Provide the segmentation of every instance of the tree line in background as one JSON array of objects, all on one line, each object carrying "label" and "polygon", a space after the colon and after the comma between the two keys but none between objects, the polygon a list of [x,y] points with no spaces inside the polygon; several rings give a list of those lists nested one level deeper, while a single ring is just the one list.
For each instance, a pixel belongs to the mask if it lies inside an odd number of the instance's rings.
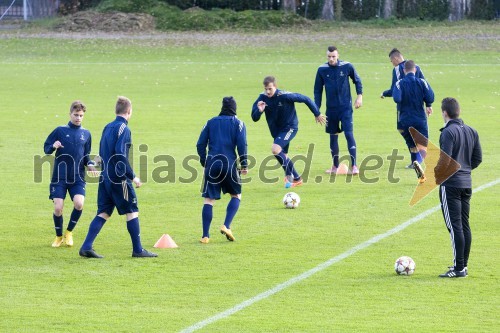
[{"label": "tree line in background", "polygon": [[308,19],[337,20],[357,21],[377,18],[386,19],[394,18],[401,19],[413,18],[425,20],[445,20],[456,21],[466,19],[472,19],[489,20],[498,18],[500,10],[500,0],[59,0],[59,10],[62,15],[94,7],[104,2],[126,3],[141,9],[162,2],[182,9],[199,8],[206,10],[219,9],[228,9],[236,11],[253,10],[281,10],[297,14]]}]

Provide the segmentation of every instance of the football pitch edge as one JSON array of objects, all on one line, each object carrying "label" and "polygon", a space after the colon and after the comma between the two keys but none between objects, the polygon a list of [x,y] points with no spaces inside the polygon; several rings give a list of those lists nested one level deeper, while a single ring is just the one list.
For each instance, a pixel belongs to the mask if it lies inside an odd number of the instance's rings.
[{"label": "football pitch edge", "polygon": [[[181,333],[188,333],[196,331],[220,320],[228,317],[252,305],[257,302],[265,299],[299,282],[300,282],[325,269],[372,245],[403,230],[413,224],[440,210],[440,205],[437,205],[412,218],[401,224],[389,230],[351,248],[343,253],[328,260],[307,271],[288,280],[251,298],[236,305],[235,306],[197,323],[182,330]],[[479,192],[494,186],[500,183],[500,178],[480,186],[473,190],[473,194]]]}]

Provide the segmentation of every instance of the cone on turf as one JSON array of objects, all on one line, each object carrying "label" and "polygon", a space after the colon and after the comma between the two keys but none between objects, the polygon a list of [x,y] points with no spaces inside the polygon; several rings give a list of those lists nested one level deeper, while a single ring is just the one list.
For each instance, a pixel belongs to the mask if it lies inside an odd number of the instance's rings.
[{"label": "cone on turf", "polygon": [[346,164],[342,163],[343,164],[340,164],[338,168],[337,169],[337,170],[336,174],[340,175],[344,175],[348,174],[348,166]]},{"label": "cone on turf", "polygon": [[178,246],[175,242],[171,237],[171,236],[167,234],[163,234],[157,242],[155,243],[154,248],[177,248]]}]

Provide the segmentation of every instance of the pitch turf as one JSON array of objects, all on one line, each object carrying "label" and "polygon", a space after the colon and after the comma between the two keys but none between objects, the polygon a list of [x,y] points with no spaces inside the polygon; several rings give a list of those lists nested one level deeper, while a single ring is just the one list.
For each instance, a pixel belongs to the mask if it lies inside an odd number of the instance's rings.
[{"label": "pitch turf", "polygon": [[[414,172],[403,168],[408,163],[403,140],[395,129],[395,107],[391,99],[380,100],[380,93],[389,87],[391,68],[386,54],[393,46],[401,49],[407,58],[417,61],[436,93],[435,113],[429,120],[430,140],[437,144],[442,123],[438,102],[447,95],[459,98],[465,121],[480,132],[484,162],[473,175],[474,187],[498,181],[499,67],[499,24],[471,24],[437,28],[427,27],[392,30],[345,28],[329,32],[246,34],[174,34],[113,38],[59,35],[49,36],[0,34],[0,99],[1,103],[0,146],[2,171],[0,241],[0,332],[57,331],[173,332],[198,328],[205,332],[416,332],[489,332],[499,330],[499,269],[495,259],[499,256],[498,183],[473,195],[471,218],[473,242],[468,279],[442,280],[436,277],[451,263],[451,245],[440,211],[435,211],[398,232],[389,231],[439,205],[437,190],[413,207],[408,205],[416,184]],[[106,257],[102,260],[85,260],[77,254],[96,208],[96,184],[88,184],[85,210],[74,234],[75,248],[50,248],[53,239],[52,204],[48,199],[49,167],[36,168],[36,158],[43,155],[43,141],[54,127],[68,122],[68,107],[74,99],[84,100],[88,109],[83,125],[93,133],[93,153],[97,153],[102,127],[113,118],[113,108],[118,94],[131,97],[135,111],[130,123],[134,142],[134,167],[146,184],[138,190],[143,245],[149,249],[165,232],[172,236],[180,248],[158,250],[158,259],[132,260],[130,240],[122,217],[112,216],[95,242],[95,249]],[[379,155],[384,165],[364,174],[375,183],[340,176],[332,183],[323,172],[330,164],[327,136],[304,105],[298,105],[300,129],[290,149],[292,155],[306,155],[313,144],[308,182],[295,190],[302,198],[299,209],[285,211],[280,202],[286,191],[281,183],[282,171],[258,169],[270,154],[271,139],[265,122],[252,123],[249,108],[262,89],[263,76],[276,75],[280,88],[311,95],[317,66],[325,61],[325,46],[336,43],[342,59],[353,62],[364,82],[363,108],[355,112],[355,131],[359,160]],[[205,120],[219,113],[222,96],[233,95],[238,103],[238,115],[247,124],[249,151],[257,163],[246,178],[241,206],[232,226],[237,242],[229,242],[218,232],[228,200],[225,196],[215,207],[210,245],[200,245],[201,230],[200,163],[185,158],[196,153],[195,144]],[[401,255],[411,256],[418,264],[413,277],[395,276],[392,263]],[[395,148],[406,159],[397,163],[393,175],[398,181],[390,182],[388,157]],[[64,217],[67,223],[71,207],[67,200]],[[345,138],[340,138],[341,153],[346,153]],[[263,179],[277,178],[274,184]]]}]

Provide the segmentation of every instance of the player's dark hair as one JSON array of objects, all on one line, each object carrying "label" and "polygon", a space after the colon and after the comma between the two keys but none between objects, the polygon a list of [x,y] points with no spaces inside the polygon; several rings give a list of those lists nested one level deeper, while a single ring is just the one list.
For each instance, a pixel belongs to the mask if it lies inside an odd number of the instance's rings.
[{"label": "player's dark hair", "polygon": [[404,70],[407,71],[411,71],[415,69],[416,67],[416,65],[414,61],[413,60],[409,60],[405,62],[404,66]]},{"label": "player's dark hair", "polygon": [[336,46],[328,46],[327,50],[329,51],[327,52],[333,52],[337,50],[338,50]]},{"label": "player's dark hair", "polygon": [[269,85],[270,83],[274,83],[272,84],[276,85],[276,78],[273,76],[267,76],[264,78],[263,85],[265,86]]},{"label": "player's dark hair", "polygon": [[117,101],[116,104],[115,113],[119,115],[126,114],[127,114],[131,107],[131,102],[128,98],[123,96],[119,96]]},{"label": "player's dark hair", "polygon": [[77,100],[73,102],[70,107],[70,113],[77,112],[81,111],[86,112],[86,107],[81,101]]},{"label": "player's dark hair", "polygon": [[401,55],[401,53],[397,48],[393,48],[389,53],[389,58],[398,57],[402,56]]},{"label": "player's dark hair", "polygon": [[449,97],[447,97],[442,100],[441,106],[441,110],[447,112],[448,116],[450,119],[454,119],[459,118],[460,114],[460,107],[458,102],[455,98]]}]

